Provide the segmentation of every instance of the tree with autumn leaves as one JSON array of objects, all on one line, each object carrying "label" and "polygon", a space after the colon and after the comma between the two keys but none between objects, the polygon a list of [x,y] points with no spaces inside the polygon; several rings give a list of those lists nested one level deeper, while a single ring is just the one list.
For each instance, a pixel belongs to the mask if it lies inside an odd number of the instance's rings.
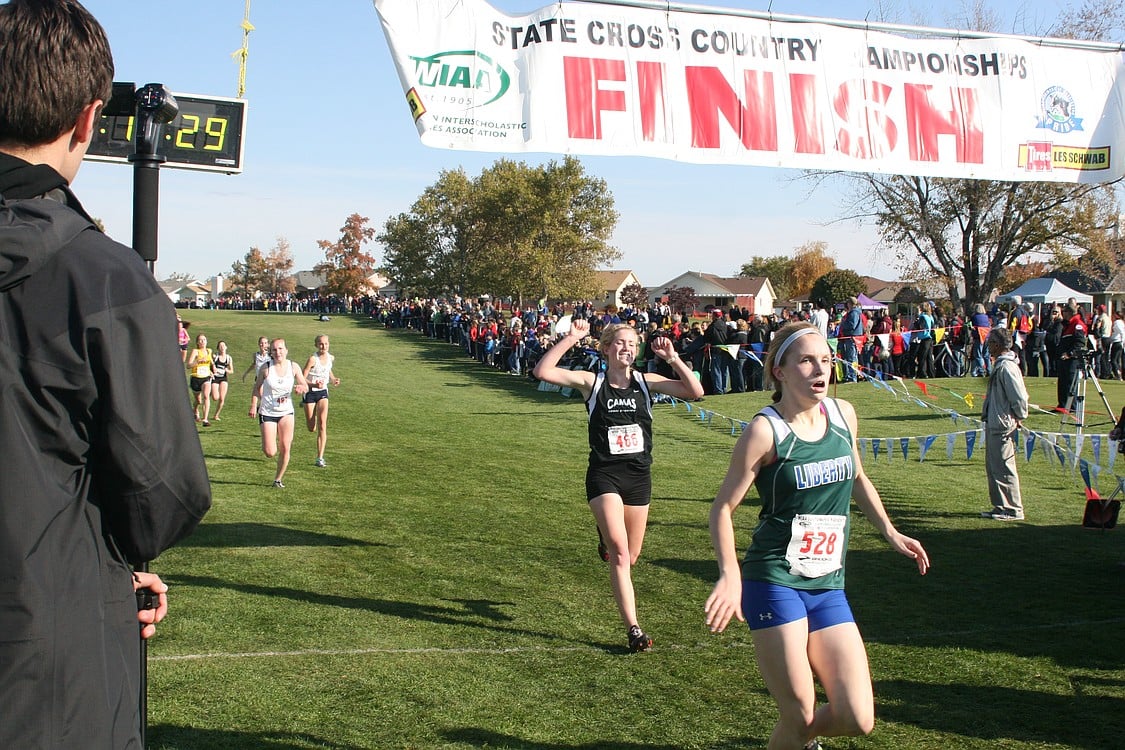
[{"label": "tree with autumn leaves", "polygon": [[764,257],[760,256],[753,256],[750,262],[741,265],[740,276],[749,278],[760,277],[768,278],[779,302],[783,305],[788,300],[809,295],[816,281],[829,272],[835,271],[837,267],[835,259],[828,253],[828,243],[818,240],[809,242],[797,248],[789,255]]},{"label": "tree with autumn leaves", "polygon": [[227,293],[252,297],[259,293],[270,295],[281,293],[292,292],[295,287],[292,271],[294,262],[289,243],[284,237],[278,237],[275,246],[265,254],[257,247],[252,247],[243,259],[232,264],[231,274],[228,278]]},{"label": "tree with autumn leaves", "polygon": [[369,219],[354,212],[346,220],[341,230],[341,238],[335,242],[319,239],[318,246],[325,252],[325,261],[314,265],[314,271],[326,279],[321,291],[342,297],[356,297],[368,292],[368,280],[375,270],[377,262],[374,256],[364,251],[364,245],[374,238],[376,233],[374,229],[366,226]]}]

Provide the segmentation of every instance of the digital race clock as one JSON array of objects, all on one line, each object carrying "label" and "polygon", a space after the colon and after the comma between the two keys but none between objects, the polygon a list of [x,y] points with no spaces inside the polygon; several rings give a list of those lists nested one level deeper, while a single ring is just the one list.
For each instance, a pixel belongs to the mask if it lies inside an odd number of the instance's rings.
[{"label": "digital race clock", "polygon": [[[246,105],[245,100],[175,93],[179,114],[165,129],[163,140],[156,152],[166,158],[165,167],[233,173],[242,172],[243,134],[245,125]],[[134,149],[135,115],[103,116],[97,124],[86,158],[94,161],[115,162],[127,162]]]}]

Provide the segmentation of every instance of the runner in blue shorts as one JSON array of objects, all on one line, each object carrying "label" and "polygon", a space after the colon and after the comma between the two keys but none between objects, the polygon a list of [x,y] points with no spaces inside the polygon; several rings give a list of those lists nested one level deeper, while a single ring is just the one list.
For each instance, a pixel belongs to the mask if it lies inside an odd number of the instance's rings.
[{"label": "runner in blue shorts", "polygon": [[[720,570],[719,579],[705,605],[706,623],[713,632],[722,632],[733,617],[749,622],[760,672],[780,711],[768,744],[769,750],[794,750],[820,747],[816,737],[867,735],[874,729],[874,698],[866,651],[844,593],[844,574],[850,524],[850,504],[853,499],[894,550],[916,561],[920,574],[930,569],[927,553],[919,542],[898,532],[888,518],[878,493],[863,471],[855,441],[857,418],[850,403],[826,397],[833,358],[827,342],[813,324],[795,323],[783,327],[771,341],[764,365],[768,385],[774,385],[773,404],[764,408],[745,429],[734,450],[726,476],[711,509],[710,526]],[[753,483],[763,503],[749,549],[740,567],[735,543],[732,516]],[[822,685],[828,702],[817,707],[815,679]]]}]

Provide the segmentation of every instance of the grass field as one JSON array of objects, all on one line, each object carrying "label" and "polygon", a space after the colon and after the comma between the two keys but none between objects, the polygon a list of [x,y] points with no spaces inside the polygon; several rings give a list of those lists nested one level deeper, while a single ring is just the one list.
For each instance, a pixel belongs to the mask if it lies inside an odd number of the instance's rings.
[{"label": "grass field", "polygon": [[[214,507],[196,533],[151,566],[171,584],[171,613],[150,647],[149,748],[528,748],[534,750],[643,750],[764,748],[776,713],[757,673],[748,629],[740,625],[714,637],[703,626],[702,608],[716,574],[706,517],[734,443],[728,425],[707,425],[683,408],[657,407],[653,505],[645,550],[634,576],[642,624],[656,639],[653,653],[628,655],[584,495],[585,415],[578,400],[538,391],[528,380],[481,367],[447,344],[341,316],[322,324],[311,315],[192,311],[190,332],[229,342],[238,374],[245,370],[259,335],[285,336],[293,358],[303,364],[317,333],[329,333],[342,385],[332,391],[327,470],[314,468],[315,440],[300,421],[285,490],[272,489],[273,461],[261,455],[256,421],[247,416],[250,385],[234,380],[224,417],[200,434],[214,489]],[[1105,748],[1125,738],[1125,528],[1103,532],[1081,529],[1082,485],[1076,474],[1038,455],[1020,466],[1028,522],[998,523],[976,517],[988,505],[982,451],[969,458],[934,447],[924,463],[866,459],[866,466],[899,528],[924,542],[935,567],[925,579],[858,519],[849,556],[848,593],[869,647],[879,722],[870,738],[830,740],[830,748]],[[862,437],[912,436],[960,430],[945,415],[897,400],[866,384],[840,385],[838,395],[856,404]],[[733,419],[748,419],[767,401],[761,393],[708,397],[703,406]],[[757,512],[752,496],[735,517],[740,546],[747,543]],[[1054,381],[1030,382],[1033,402],[1053,404]],[[934,384],[983,394],[984,381],[965,379]],[[1125,384],[1105,383],[1112,407],[1125,405]],[[1030,420],[1037,429],[1059,430],[1059,417],[1041,415]],[[970,412],[939,390],[935,404]],[[1090,411],[1104,411],[1091,387]],[[1104,475],[1101,490],[1113,490],[1112,474]]]}]

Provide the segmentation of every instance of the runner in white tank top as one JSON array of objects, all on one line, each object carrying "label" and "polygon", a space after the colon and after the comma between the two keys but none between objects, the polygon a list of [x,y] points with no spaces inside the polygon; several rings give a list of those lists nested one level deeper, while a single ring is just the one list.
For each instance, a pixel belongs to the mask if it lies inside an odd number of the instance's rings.
[{"label": "runner in white tank top", "polygon": [[341,380],[333,374],[334,356],[329,351],[329,337],[321,333],[315,340],[316,352],[308,358],[303,373],[311,388],[303,400],[308,431],[317,433],[317,457],[314,465],[321,468],[326,467],[325,455],[329,401],[328,396],[328,385],[338,386]]},{"label": "runner in white tank top", "polygon": [[259,369],[252,394],[249,416],[259,418],[263,453],[269,457],[277,456],[277,468],[273,484],[274,488],[284,488],[282,481],[289,461],[294,430],[294,410],[291,393],[295,390],[299,395],[308,392],[308,384],[297,364],[287,359],[287,348],[283,339],[275,339],[270,345],[271,360]]}]

